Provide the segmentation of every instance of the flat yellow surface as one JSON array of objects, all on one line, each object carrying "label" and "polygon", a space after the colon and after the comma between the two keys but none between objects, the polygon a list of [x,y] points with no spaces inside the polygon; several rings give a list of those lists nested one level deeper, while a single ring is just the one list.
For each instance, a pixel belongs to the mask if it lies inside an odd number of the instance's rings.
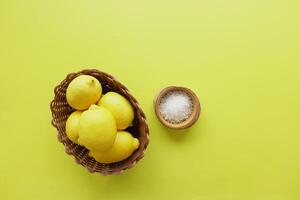
[{"label": "flat yellow surface", "polygon": [[[0,0],[0,142],[0,200],[78,200],[121,199],[125,200],[146,199],[196,199],[213,200],[252,199],[289,200],[300,199],[300,19],[300,1],[296,0],[188,0],[184,1],[164,0],[120,0],[112,1],[90,0]],[[85,169],[74,162],[73,158],[65,154],[63,146],[56,140],[56,131],[50,124],[51,117],[49,103],[53,97],[53,88],[69,73],[91,67],[96,68],[112,74],[127,86],[139,101],[147,116],[151,134],[151,141],[145,157],[136,167],[120,175],[104,177],[98,174],[89,174]],[[152,101],[158,90],[169,85],[186,86],[194,90],[200,98],[203,109],[199,122],[188,130],[178,132],[165,129],[154,116]]]}]

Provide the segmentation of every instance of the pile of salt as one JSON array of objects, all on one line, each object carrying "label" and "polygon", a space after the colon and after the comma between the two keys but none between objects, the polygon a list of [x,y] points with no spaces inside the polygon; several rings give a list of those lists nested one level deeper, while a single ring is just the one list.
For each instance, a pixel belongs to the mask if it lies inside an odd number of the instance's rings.
[{"label": "pile of salt", "polygon": [[182,91],[173,91],[175,92],[170,92],[170,93],[163,97],[160,103],[159,108],[160,113],[165,120],[170,122],[173,123],[179,123],[185,120],[191,115],[193,108],[193,104],[191,99],[189,95]]}]

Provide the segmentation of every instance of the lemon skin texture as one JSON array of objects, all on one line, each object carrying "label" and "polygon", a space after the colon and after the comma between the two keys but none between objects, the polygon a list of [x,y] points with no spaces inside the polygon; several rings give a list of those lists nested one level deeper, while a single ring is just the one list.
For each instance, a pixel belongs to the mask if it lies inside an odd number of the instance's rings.
[{"label": "lemon skin texture", "polygon": [[117,134],[116,139],[112,147],[106,151],[105,152],[93,151],[90,152],[90,156],[94,157],[96,161],[100,162],[101,163],[113,163],[121,161],[131,156],[134,151],[139,147],[139,139],[135,138],[129,133],[125,131],[118,131]]},{"label": "lemon skin texture", "polygon": [[66,97],[68,104],[72,107],[77,110],[84,110],[89,108],[92,104],[96,104],[99,99],[100,99],[102,92],[102,87],[100,83],[95,77],[88,75],[80,75],[71,81],[67,88],[66,93]]},{"label": "lemon skin texture", "polygon": [[66,133],[69,139],[74,143],[78,144],[78,137],[79,120],[81,116],[82,112],[83,111],[74,111],[68,118],[66,122]]},{"label": "lemon skin texture", "polygon": [[98,105],[107,109],[110,110],[116,120],[118,130],[124,130],[130,126],[134,118],[134,110],[131,104],[126,98],[119,94],[115,92],[109,92],[103,95],[98,103]]},{"label": "lemon skin texture", "polygon": [[83,112],[80,118],[79,123],[79,132],[78,130],[79,136],[78,143],[84,146],[88,149],[91,150],[104,151],[110,148],[114,143],[116,136],[117,132],[117,128],[115,120],[111,112],[104,108],[101,108],[93,104],[89,109]]}]

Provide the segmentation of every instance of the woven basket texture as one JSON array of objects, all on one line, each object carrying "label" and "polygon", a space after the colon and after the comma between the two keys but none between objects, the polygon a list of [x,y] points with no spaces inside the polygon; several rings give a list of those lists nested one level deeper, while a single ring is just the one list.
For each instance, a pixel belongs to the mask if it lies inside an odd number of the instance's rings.
[{"label": "woven basket texture", "polygon": [[[76,73],[68,74],[66,78],[58,85],[54,88],[54,98],[50,105],[52,113],[52,125],[58,130],[58,139],[65,147],[65,152],[70,155],[74,156],[76,162],[86,168],[90,173],[97,172],[104,175],[113,174],[118,174],[132,167],[143,157],[149,141],[149,130],[145,115],[136,99],[132,96],[126,87],[112,76],[104,72],[94,69],[87,69]],[[74,78],[84,74],[93,76],[99,80],[102,86],[103,94],[110,91],[117,92],[129,100],[133,107],[135,112],[135,117],[132,126],[125,130],[129,132],[135,137],[139,139],[140,145],[138,149],[128,158],[119,162],[108,164],[103,164],[98,162],[93,158],[88,155],[89,151],[85,147],[72,143],[67,136],[65,130],[65,126],[67,118],[74,110],[73,108],[69,106],[66,100],[66,90],[69,84]]]}]

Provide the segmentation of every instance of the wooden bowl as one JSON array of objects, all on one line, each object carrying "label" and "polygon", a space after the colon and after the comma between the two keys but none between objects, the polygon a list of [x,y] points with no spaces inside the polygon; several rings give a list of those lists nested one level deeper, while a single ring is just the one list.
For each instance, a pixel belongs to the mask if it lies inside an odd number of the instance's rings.
[{"label": "wooden bowl", "polygon": [[[198,98],[195,93],[191,90],[187,88],[183,87],[171,86],[169,86],[160,91],[158,95],[154,100],[155,113],[159,120],[162,124],[169,128],[176,129],[183,129],[191,127],[198,119],[200,115],[201,109],[200,103]],[[159,110],[159,106],[161,102],[161,101],[165,96],[171,92],[175,92],[173,91],[181,91],[185,93],[191,98],[193,105],[192,113],[191,114],[187,119],[179,123],[172,123],[164,119]]]},{"label": "wooden bowl", "polygon": [[[58,85],[54,88],[54,99],[51,103],[52,119],[52,123],[58,132],[57,138],[65,147],[65,152],[70,155],[74,156],[76,162],[85,167],[88,171],[100,173],[104,175],[111,174],[118,174],[134,166],[143,156],[149,142],[149,130],[145,115],[136,99],[132,96],[126,87],[112,76],[104,72],[94,69],[88,69],[75,73],[68,74],[66,78]],[[103,94],[109,91],[113,91],[118,93],[125,97],[130,102],[134,109],[135,113],[135,117],[132,126],[125,130],[129,132],[135,137],[139,139],[140,144],[138,149],[128,158],[119,162],[108,164],[99,163],[93,158],[88,155],[89,151],[84,147],[74,143],[66,136],[65,127],[66,121],[69,116],[74,110],[73,108],[69,106],[66,100],[66,90],[70,82],[75,78],[83,74],[90,75],[98,79],[102,86]]]}]

